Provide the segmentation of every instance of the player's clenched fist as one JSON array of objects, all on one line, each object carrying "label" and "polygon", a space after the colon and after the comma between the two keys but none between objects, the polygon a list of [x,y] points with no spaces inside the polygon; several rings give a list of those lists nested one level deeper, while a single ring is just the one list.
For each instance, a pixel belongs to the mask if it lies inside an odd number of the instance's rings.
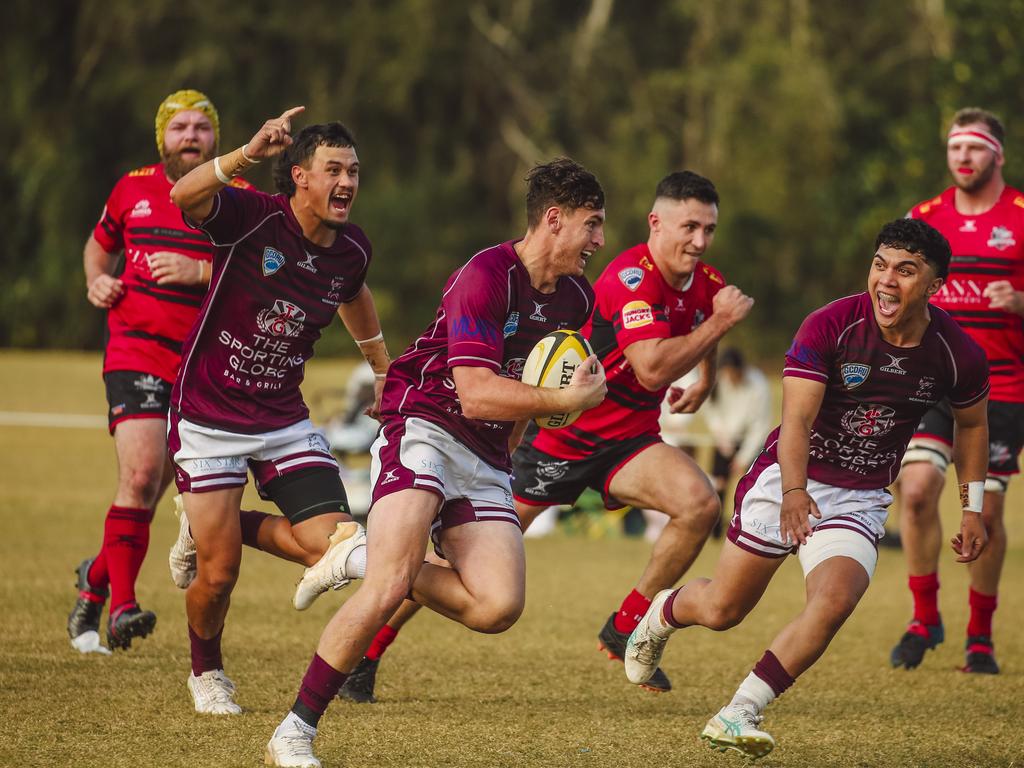
[{"label": "player's clenched fist", "polygon": [[281,116],[266,121],[245,147],[245,153],[246,157],[256,160],[272,157],[280,153],[292,143],[291,132],[291,118],[304,112],[305,106],[298,106],[286,110]]},{"label": "player's clenched fist", "polygon": [[731,327],[744,319],[750,311],[754,303],[753,299],[743,293],[740,289],[733,285],[728,285],[717,293],[713,300],[713,310],[715,315],[728,322]]},{"label": "player's clenched fist", "polygon": [[87,299],[95,306],[102,309],[109,309],[124,295],[124,281],[107,274],[100,274],[87,287]]}]

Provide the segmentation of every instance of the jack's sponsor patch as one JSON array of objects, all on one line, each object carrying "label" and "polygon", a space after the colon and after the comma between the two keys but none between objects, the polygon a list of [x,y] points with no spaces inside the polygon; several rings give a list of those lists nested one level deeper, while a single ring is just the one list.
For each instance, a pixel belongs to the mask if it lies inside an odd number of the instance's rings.
[{"label": "jack's sponsor patch", "polygon": [[629,302],[622,307],[622,320],[624,329],[632,329],[642,327],[653,324],[654,320],[653,311],[651,305],[643,301],[637,301]]}]

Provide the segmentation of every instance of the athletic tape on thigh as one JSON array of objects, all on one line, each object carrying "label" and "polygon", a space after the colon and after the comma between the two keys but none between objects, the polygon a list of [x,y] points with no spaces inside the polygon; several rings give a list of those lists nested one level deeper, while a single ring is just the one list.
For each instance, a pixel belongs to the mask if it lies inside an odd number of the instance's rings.
[{"label": "athletic tape on thigh", "polygon": [[949,463],[950,459],[940,451],[934,448],[918,445],[907,450],[901,462],[901,466],[906,466],[907,464],[919,462],[928,462],[932,464],[941,472],[945,473]]},{"label": "athletic tape on thigh", "polygon": [[798,555],[805,577],[819,564],[833,557],[844,556],[855,560],[863,566],[869,577],[873,576],[877,560],[877,551],[874,545],[861,533],[844,528],[830,528],[822,530],[815,529],[805,545],[799,546]]},{"label": "athletic tape on thigh", "polygon": [[1008,488],[1009,477],[1006,478],[992,475],[988,475],[985,480],[984,489],[985,492],[1005,494]]}]

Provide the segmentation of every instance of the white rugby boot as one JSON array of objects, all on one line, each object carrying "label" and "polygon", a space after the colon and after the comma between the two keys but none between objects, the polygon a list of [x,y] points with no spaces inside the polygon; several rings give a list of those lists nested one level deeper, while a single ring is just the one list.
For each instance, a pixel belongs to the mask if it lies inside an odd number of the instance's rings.
[{"label": "white rugby boot", "polygon": [[293,600],[294,607],[298,610],[305,610],[316,600],[318,596],[329,589],[337,590],[346,586],[356,575],[347,573],[346,566],[350,554],[357,548],[366,544],[366,533],[362,526],[354,522],[339,522],[336,529],[329,539],[329,548],[317,563],[305,570],[303,575],[297,584]]},{"label": "white rugby boot", "polygon": [[242,709],[234,700],[236,689],[234,684],[226,675],[222,669],[206,671],[198,676],[190,673],[187,684],[193,699],[196,712],[205,714],[224,715],[242,714]]},{"label": "white rugby boot", "polygon": [[197,554],[195,544],[190,532],[188,519],[184,510],[183,501],[181,495],[175,495],[174,500],[175,509],[174,513],[180,522],[178,536],[170,550],[168,560],[172,580],[179,589],[187,589],[196,576],[197,568]]},{"label": "white rugby boot", "polygon": [[653,599],[649,608],[627,641],[623,660],[627,677],[632,684],[643,684],[650,680],[658,669],[665,645],[671,633],[675,628],[665,625],[662,619],[663,606],[674,590],[666,589],[657,593]]},{"label": "white rugby boot", "polygon": [[750,708],[740,705],[731,704],[722,708],[706,725],[699,737],[708,742],[711,747],[723,752],[732,749],[751,759],[757,759],[765,756],[771,752],[775,745],[773,737],[758,727],[764,718]]},{"label": "white rugby boot", "polygon": [[284,768],[321,768],[321,763],[313,754],[312,743],[317,733],[317,729],[303,722],[296,716],[290,714],[275,730],[265,749],[264,761],[266,765],[277,766]]}]

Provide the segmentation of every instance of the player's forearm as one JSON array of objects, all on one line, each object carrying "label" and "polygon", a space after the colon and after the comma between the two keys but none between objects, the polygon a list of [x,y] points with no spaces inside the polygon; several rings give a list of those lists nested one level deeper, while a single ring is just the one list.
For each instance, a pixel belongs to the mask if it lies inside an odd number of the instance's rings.
[{"label": "player's forearm", "polygon": [[979,424],[971,425],[957,425],[953,446],[953,459],[959,483],[967,483],[985,480],[989,461],[988,445],[988,425],[986,421]]},{"label": "player's forearm", "polygon": [[694,331],[687,335],[655,340],[653,344],[645,345],[638,354],[629,354],[634,345],[627,349],[626,356],[634,370],[640,384],[649,391],[656,391],[670,385],[707,358],[730,327],[713,315]]},{"label": "player's forearm", "polygon": [[238,176],[255,163],[244,156],[244,146],[202,164],[177,181],[171,191],[171,200],[191,220],[202,223],[211,212],[214,198],[223,187],[230,183],[231,178]]},{"label": "player's forearm", "polygon": [[519,381],[500,376],[486,369],[479,368],[467,375],[454,374],[457,392],[464,416],[473,419],[489,421],[515,421],[526,420],[536,417],[568,412],[573,409],[569,390],[528,386]]},{"label": "player's forearm", "polygon": [[388,354],[372,294],[369,288],[364,284],[355,298],[350,302],[341,304],[338,309],[338,313],[347,329],[352,336],[367,362],[378,377],[383,377],[390,363],[390,358]]},{"label": "player's forearm", "polygon": [[810,425],[798,420],[793,420],[788,422],[784,420],[782,425],[776,450],[780,469],[783,493],[796,488],[807,489],[807,470],[809,453]]},{"label": "player's forearm", "polygon": [[85,245],[83,253],[83,263],[86,285],[89,286],[98,277],[102,275],[109,275],[113,273],[117,258],[115,254],[108,253],[95,239],[91,234]]}]

